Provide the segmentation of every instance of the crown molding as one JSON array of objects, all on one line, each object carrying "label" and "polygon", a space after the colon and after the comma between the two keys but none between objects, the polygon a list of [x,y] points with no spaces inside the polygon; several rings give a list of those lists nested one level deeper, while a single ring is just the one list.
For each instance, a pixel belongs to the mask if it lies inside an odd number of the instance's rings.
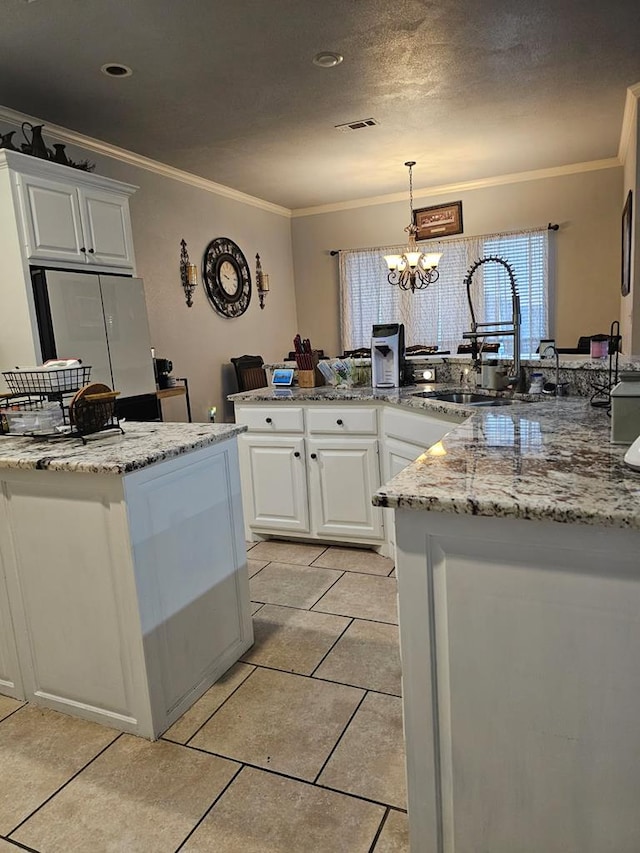
[{"label": "crown molding", "polygon": [[632,133],[637,117],[638,100],[640,99],[640,82],[627,88],[624,112],[619,146],[618,157],[621,164],[624,165],[628,156],[630,143],[632,137]]},{"label": "crown molding", "polygon": [[289,218],[292,212],[287,208],[241,192],[193,174],[143,156],[133,152],[30,115],[0,105],[0,119],[19,126],[26,121],[32,124],[46,124],[46,135],[54,137],[58,140],[160,175],[229,199]]},{"label": "crown molding", "polygon": [[[462,192],[504,185],[614,168],[622,165],[617,157],[600,160],[505,175],[459,183],[430,187],[414,190],[414,199],[456,194]],[[406,201],[408,193],[403,192],[330,204],[292,210],[292,217],[297,218],[395,202]]]}]

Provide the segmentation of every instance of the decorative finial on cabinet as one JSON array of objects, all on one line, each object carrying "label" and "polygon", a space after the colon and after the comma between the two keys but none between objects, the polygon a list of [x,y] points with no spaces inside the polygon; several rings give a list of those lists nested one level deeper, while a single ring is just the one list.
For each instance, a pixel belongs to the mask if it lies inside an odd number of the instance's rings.
[{"label": "decorative finial on cabinet", "polygon": [[258,253],[256,253],[256,285],[261,309],[264,309],[264,301],[270,289],[269,282],[269,275],[263,272],[260,257]]},{"label": "decorative finial on cabinet", "polygon": [[187,307],[192,307],[193,303],[192,296],[193,292],[197,286],[197,268],[196,264],[190,263],[189,255],[187,249],[187,244],[183,238],[181,241],[180,268],[181,282],[185,294]]}]

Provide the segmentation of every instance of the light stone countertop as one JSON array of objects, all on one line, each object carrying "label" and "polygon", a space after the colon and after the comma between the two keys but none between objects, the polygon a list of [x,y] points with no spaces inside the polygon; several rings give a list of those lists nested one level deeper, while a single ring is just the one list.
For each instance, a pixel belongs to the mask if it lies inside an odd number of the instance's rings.
[{"label": "light stone countertop", "polygon": [[41,441],[34,438],[8,435],[0,436],[0,468],[49,470],[99,474],[122,475],[144,468],[155,463],[182,455],[227,439],[246,430],[246,426],[233,424],[214,424],[138,422],[125,421],[122,425],[125,433],[104,434],[89,438],[85,446],[80,439],[64,439],[53,441]]},{"label": "light stone countertop", "polygon": [[387,507],[598,525],[640,530],[640,473],[629,469],[622,460],[628,447],[610,444],[610,420],[605,410],[590,406],[587,397],[533,398],[507,407],[477,408],[411,397],[415,387],[386,390],[356,387],[347,389],[321,387],[313,389],[292,389],[291,396],[281,398],[268,388],[231,396],[237,402],[277,401],[383,401],[409,408],[467,418],[455,425],[439,444],[426,452],[375,493],[373,504]]}]

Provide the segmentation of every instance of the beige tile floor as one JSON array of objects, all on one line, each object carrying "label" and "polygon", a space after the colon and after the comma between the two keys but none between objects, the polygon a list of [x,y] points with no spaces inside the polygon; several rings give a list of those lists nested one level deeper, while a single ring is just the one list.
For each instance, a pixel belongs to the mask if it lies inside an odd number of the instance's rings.
[{"label": "beige tile floor", "polygon": [[248,551],[256,643],[159,741],[153,743],[0,696],[0,853],[178,853],[409,853],[404,775],[398,637],[393,564],[370,551],[270,541],[250,546]]}]

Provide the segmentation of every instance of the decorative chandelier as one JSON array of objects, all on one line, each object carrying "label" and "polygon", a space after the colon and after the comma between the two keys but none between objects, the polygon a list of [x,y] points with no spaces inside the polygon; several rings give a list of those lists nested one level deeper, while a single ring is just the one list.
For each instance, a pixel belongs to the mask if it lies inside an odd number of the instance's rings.
[{"label": "decorative chandelier", "polygon": [[388,280],[390,284],[399,286],[403,290],[418,290],[425,289],[439,278],[438,266],[442,253],[424,253],[417,247],[416,242],[417,227],[414,223],[412,169],[416,161],[408,161],[403,164],[409,168],[410,210],[410,224],[404,229],[409,235],[408,244],[402,255],[386,255],[385,260],[389,269]]}]

